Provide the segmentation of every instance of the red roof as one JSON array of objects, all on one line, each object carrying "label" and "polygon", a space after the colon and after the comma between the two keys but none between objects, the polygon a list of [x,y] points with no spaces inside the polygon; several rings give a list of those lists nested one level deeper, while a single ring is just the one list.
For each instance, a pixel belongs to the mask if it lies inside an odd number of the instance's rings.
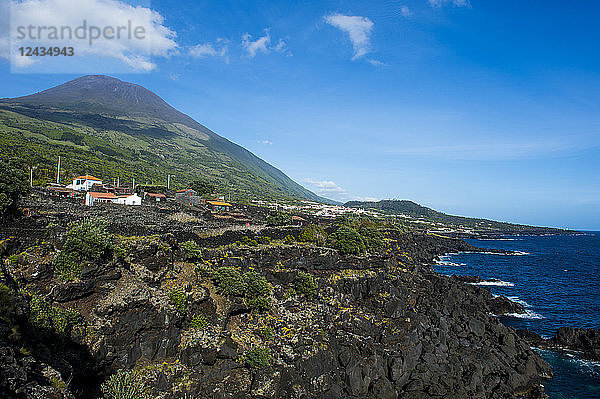
[{"label": "red roof", "polygon": [[292,220],[301,221],[305,221],[305,219],[299,216],[294,216],[296,215],[292,216]]},{"label": "red roof", "polygon": [[116,199],[119,198],[112,193],[108,193],[92,192],[87,193],[90,194],[93,198],[102,199]]},{"label": "red roof", "polygon": [[148,193],[146,194],[152,197],[166,198],[167,197],[163,194],[159,193]]},{"label": "red roof", "polygon": [[175,191],[179,193],[183,192],[192,191],[191,189],[183,189],[181,190],[180,190]]},{"label": "red roof", "polygon": [[96,181],[102,181],[102,180],[90,175],[84,175],[86,176],[80,176],[75,178],[78,179],[93,180]]}]

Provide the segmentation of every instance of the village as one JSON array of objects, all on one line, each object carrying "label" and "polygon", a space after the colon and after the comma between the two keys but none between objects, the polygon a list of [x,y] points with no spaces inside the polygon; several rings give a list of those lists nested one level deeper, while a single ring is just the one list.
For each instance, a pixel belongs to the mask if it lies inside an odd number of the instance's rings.
[{"label": "village", "polygon": [[[136,184],[135,178],[124,184],[118,176],[108,181],[89,174],[77,176],[69,180],[69,184],[60,184],[61,162],[59,156],[56,173],[56,181],[40,188],[48,197],[68,199],[72,201],[79,201],[89,207],[101,205],[106,206],[127,206],[140,207],[144,206],[165,207],[175,204],[203,214],[216,221],[220,221],[230,225],[239,225],[247,227],[253,224],[263,224],[266,218],[264,212],[261,218],[256,218],[257,210],[285,214],[289,219],[288,224],[302,227],[312,223],[327,223],[344,216],[386,219],[393,222],[408,225],[415,229],[432,233],[465,236],[478,235],[475,231],[464,226],[453,226],[407,215],[388,215],[379,211],[304,200],[273,200],[255,199],[232,203],[231,198],[217,192],[199,192],[191,188],[171,189],[171,175],[167,175],[167,186]],[[30,186],[34,186],[33,173],[30,172]]]}]

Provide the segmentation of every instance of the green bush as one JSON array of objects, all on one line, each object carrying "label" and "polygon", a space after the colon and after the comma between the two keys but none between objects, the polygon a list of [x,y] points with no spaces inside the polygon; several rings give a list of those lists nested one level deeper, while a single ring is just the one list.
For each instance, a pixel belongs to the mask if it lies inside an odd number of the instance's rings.
[{"label": "green bush", "polygon": [[314,243],[320,246],[325,244],[327,240],[327,234],[321,226],[313,224],[311,224],[304,228],[300,234],[299,241],[310,242]]},{"label": "green bush", "polygon": [[360,234],[367,249],[381,249],[384,245],[383,236],[377,228],[373,227],[364,227],[359,230],[359,234]]},{"label": "green bush", "polygon": [[200,314],[193,317],[190,323],[190,325],[193,329],[200,330],[204,330],[208,325],[208,323],[205,317],[201,314]]},{"label": "green bush", "polygon": [[283,225],[287,225],[291,224],[291,216],[289,213],[278,211],[274,211],[276,212],[271,212],[268,216],[266,221],[268,225],[278,226]]},{"label": "green bush", "polygon": [[27,192],[29,188],[27,174],[26,172],[19,168],[0,159],[0,217],[8,214],[13,213],[17,210],[18,202],[19,198]]},{"label": "green bush", "polygon": [[345,226],[341,226],[332,234],[331,238],[334,247],[344,254],[358,254],[364,252],[365,248],[364,242],[360,234],[355,230],[349,227]]},{"label": "green bush", "polygon": [[252,239],[247,236],[243,236],[241,243],[242,245],[254,247],[258,246],[258,242],[256,240]]},{"label": "green bush", "polygon": [[111,242],[110,236],[106,230],[105,223],[96,219],[86,219],[76,223],[70,223],[67,233],[65,243],[62,250],[56,257],[54,261],[54,265],[59,275],[62,280],[72,280],[79,277],[84,263],[89,263],[98,261],[102,259],[109,259],[113,250],[113,246]]},{"label": "green bush", "polygon": [[291,235],[286,235],[286,236],[283,241],[283,243],[288,245],[292,245],[296,242],[295,238]]},{"label": "green bush", "polygon": [[194,241],[190,240],[185,242],[184,241],[181,245],[182,250],[183,249],[186,260],[190,260],[191,261],[200,259],[202,255],[200,246]]},{"label": "green bush", "polygon": [[259,333],[260,337],[264,340],[270,340],[274,335],[274,330],[272,327],[268,326],[264,326],[259,329]]},{"label": "green bush", "polygon": [[253,368],[261,368],[265,367],[269,364],[270,360],[270,349],[267,347],[254,347],[247,352],[244,358],[246,364]]},{"label": "green bush", "polygon": [[271,287],[265,278],[255,271],[251,271],[241,274],[237,269],[230,267],[219,267],[213,274],[213,280],[219,291],[225,295],[234,296],[240,296],[245,298],[249,307],[258,310],[268,310],[271,305],[270,299],[271,291]]},{"label": "green bush", "polygon": [[245,285],[245,295],[250,298],[269,296],[271,292],[271,289],[266,279],[261,275],[255,271],[251,271],[244,273],[243,277]]},{"label": "green bush", "polygon": [[257,237],[258,244],[269,245],[271,242],[271,238],[268,236],[261,236]]},{"label": "green bush", "polygon": [[11,289],[5,285],[0,283],[0,319],[8,319],[12,314],[14,310],[14,301],[13,294]]},{"label": "green bush", "polygon": [[185,313],[187,306],[187,295],[183,289],[177,287],[172,289],[169,293],[169,302],[176,307],[177,310],[181,313]]},{"label": "green bush", "polygon": [[294,284],[294,289],[297,294],[304,295],[310,300],[317,295],[318,287],[314,280],[314,277],[310,274],[303,272],[299,271],[296,277]]},{"label": "green bush", "polygon": [[60,335],[69,333],[71,327],[80,322],[81,318],[79,314],[75,311],[52,306],[41,297],[37,295],[32,295],[29,305],[30,306],[29,321],[36,328],[44,332],[53,332]]},{"label": "green bush", "polygon": [[213,274],[213,280],[220,292],[225,295],[232,296],[243,296],[245,288],[245,283],[240,272],[236,269],[231,267],[219,267]]},{"label": "green bush", "polygon": [[110,376],[101,386],[101,388],[103,395],[103,399],[150,399],[148,389],[138,372],[134,371],[121,370]]}]

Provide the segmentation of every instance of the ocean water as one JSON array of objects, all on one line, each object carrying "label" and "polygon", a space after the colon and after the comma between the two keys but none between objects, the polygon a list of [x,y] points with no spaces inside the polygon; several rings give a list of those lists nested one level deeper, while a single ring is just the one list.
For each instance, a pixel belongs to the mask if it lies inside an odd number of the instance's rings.
[{"label": "ocean water", "polygon": [[[493,294],[506,296],[523,304],[527,310],[527,314],[501,317],[503,323],[514,328],[527,328],[545,337],[552,337],[559,327],[564,326],[587,328],[600,328],[600,232],[591,232],[585,235],[559,236],[510,236],[495,240],[466,240],[477,247],[518,251],[518,255],[500,255],[489,253],[463,253],[446,255],[434,268],[441,274],[476,275],[486,280],[483,284],[491,288]],[[600,398],[600,364],[580,359],[574,354],[539,350],[540,355],[553,367],[554,378],[545,384],[546,390],[552,399],[587,399]]]}]

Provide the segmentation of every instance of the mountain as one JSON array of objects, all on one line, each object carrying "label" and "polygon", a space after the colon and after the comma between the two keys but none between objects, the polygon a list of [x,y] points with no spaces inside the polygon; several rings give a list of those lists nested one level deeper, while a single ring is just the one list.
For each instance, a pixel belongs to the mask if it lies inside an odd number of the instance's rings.
[{"label": "mountain", "polygon": [[107,180],[136,178],[136,182],[165,185],[169,174],[177,188],[182,188],[197,178],[213,181],[222,191],[246,198],[291,198],[330,202],[299,185],[278,169],[259,158],[249,151],[217,134],[169,105],[162,98],[141,86],[104,75],[84,76],[38,93],[21,97],[0,100],[0,156],[16,159],[35,166],[35,178],[41,182],[52,180],[58,155],[62,157],[62,177],[65,181],[75,175],[86,173],[95,174]]},{"label": "mountain", "polygon": [[412,201],[406,200],[383,200],[374,202],[349,201],[343,205],[349,207],[374,210],[380,211],[387,214],[398,215],[405,215],[413,218],[456,226],[462,226],[467,228],[489,232],[507,233],[530,234],[538,234],[547,233],[558,234],[565,233],[567,230],[543,227],[539,227],[495,221],[487,219],[471,218],[446,214],[421,205]]}]

